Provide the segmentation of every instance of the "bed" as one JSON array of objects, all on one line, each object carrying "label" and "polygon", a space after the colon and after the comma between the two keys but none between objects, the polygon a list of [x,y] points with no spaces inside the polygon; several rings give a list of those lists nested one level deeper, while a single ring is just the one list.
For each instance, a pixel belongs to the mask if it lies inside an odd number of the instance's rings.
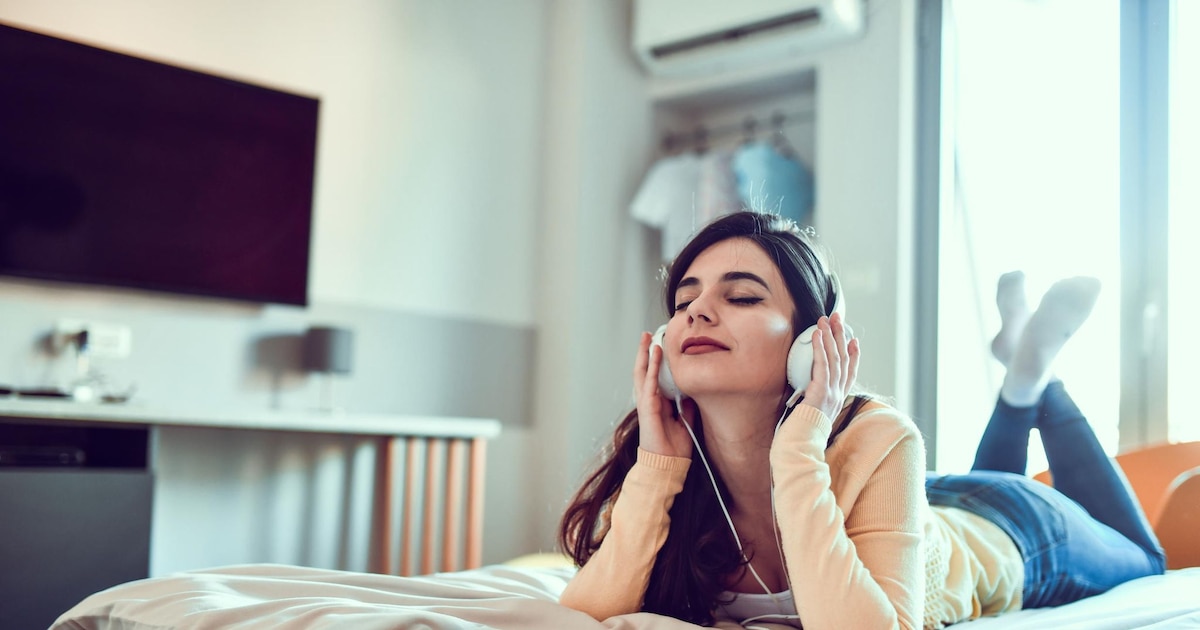
[{"label": "bed", "polygon": [[[625,614],[602,622],[557,604],[557,598],[574,571],[570,567],[490,565],[476,569],[411,577],[307,568],[287,565],[251,564],[180,573],[127,583],[89,596],[59,618],[50,630],[138,630],[224,628],[243,630],[313,630],[336,628],[362,630],[500,628],[540,629],[683,630],[698,626],[650,613]],[[1105,594],[1056,608],[1027,610],[956,625],[964,630],[1104,630],[1200,628],[1200,568],[1187,568],[1126,583]]]},{"label": "bed", "polygon": [[[358,630],[410,628],[680,630],[698,626],[648,613],[623,615],[600,622],[556,603],[575,570],[558,555],[527,556],[502,564],[479,566],[481,526],[478,508],[459,509],[454,502],[434,498],[462,495],[468,506],[480,500],[483,460],[482,441],[442,444],[439,440],[411,439],[404,448],[404,523],[386,523],[382,531],[402,530],[398,550],[383,535],[378,542],[377,572],[353,572],[275,564],[244,564],[177,573],[125,583],[88,596],[58,617],[50,630],[146,630],[228,628],[238,630],[351,628]],[[1108,630],[1200,628],[1200,471],[1200,442],[1154,446],[1117,457],[1167,553],[1168,573],[1128,582],[1104,594],[1055,608],[1025,610],[953,626],[967,630]],[[389,438],[379,485],[389,494],[398,441]],[[435,564],[435,533],[442,539],[441,564]],[[433,527],[432,513],[444,510],[443,528]],[[400,575],[393,575],[393,552],[398,552]],[[418,477],[428,484],[424,493],[416,493]],[[419,542],[413,530],[423,520]],[[468,523],[462,528],[452,524],[458,519]],[[444,485],[435,484],[438,476],[448,479]],[[466,487],[462,493],[452,490],[458,484]],[[717,627],[739,629],[735,623]]]}]

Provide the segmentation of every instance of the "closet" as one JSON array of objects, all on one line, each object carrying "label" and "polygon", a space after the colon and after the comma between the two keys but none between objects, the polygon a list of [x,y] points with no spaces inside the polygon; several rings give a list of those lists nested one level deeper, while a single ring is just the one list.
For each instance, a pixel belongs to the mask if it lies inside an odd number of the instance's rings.
[{"label": "closet", "polygon": [[[817,73],[814,67],[796,63],[769,73],[734,73],[723,79],[688,80],[651,78],[655,152],[628,210],[635,219],[662,231],[662,260],[670,260],[691,234],[718,215],[745,208],[779,214],[806,226],[815,225],[820,209],[820,191],[816,189],[816,105]],[[731,181],[715,181],[718,164],[723,164]],[[687,177],[678,176],[686,160],[694,185],[686,186]]]},{"label": "closet", "polygon": [[816,98],[818,61],[827,50],[859,39],[866,30],[867,7],[864,0],[744,0],[734,3],[718,0],[633,0],[631,44],[648,81],[658,151],[629,207],[631,217],[661,231],[661,259],[670,261],[697,230],[719,216],[744,209],[776,214],[805,226],[814,226],[820,203],[815,184],[816,140]]}]

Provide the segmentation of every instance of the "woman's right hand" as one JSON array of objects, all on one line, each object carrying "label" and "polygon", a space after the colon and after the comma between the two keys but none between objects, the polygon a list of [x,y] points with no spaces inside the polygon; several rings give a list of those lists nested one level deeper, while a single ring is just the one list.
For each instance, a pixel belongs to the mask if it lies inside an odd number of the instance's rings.
[{"label": "woman's right hand", "polygon": [[639,426],[639,446],[646,451],[666,456],[691,458],[693,448],[692,439],[683,423],[695,418],[695,404],[689,399],[684,399],[682,405],[684,412],[690,419],[679,418],[674,401],[662,395],[658,386],[658,373],[663,360],[663,348],[651,344],[651,334],[643,331],[633,375]]}]

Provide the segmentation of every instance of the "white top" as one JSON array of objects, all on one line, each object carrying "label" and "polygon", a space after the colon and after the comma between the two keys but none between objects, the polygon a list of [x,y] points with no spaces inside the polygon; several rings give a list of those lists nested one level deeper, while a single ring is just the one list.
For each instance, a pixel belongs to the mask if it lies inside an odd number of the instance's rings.
[{"label": "white top", "polygon": [[743,625],[751,624],[755,622],[770,622],[776,624],[793,625],[800,628],[799,618],[793,596],[790,589],[777,593],[723,593],[723,599],[733,595],[735,599],[730,603],[719,606],[717,612],[717,618],[727,618],[738,622]]}]

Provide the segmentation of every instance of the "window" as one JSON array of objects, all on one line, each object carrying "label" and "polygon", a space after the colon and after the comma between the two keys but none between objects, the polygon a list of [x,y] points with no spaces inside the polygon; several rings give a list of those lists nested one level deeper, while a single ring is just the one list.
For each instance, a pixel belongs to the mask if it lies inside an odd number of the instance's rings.
[{"label": "window", "polygon": [[1197,361],[1200,356],[1200,328],[1194,323],[1200,308],[1200,250],[1195,243],[1200,231],[1200,139],[1200,30],[1200,3],[1190,0],[1175,3],[1170,68],[1168,235],[1168,334],[1169,344],[1168,367],[1168,434],[1172,440],[1186,441],[1200,440],[1200,418],[1190,400],[1200,372]]},{"label": "window", "polygon": [[[1119,442],[1121,264],[1120,7],[1119,0],[946,0],[942,5],[942,156],[943,192],[939,221],[936,439],[936,469],[947,472],[967,470],[996,398],[1004,371],[989,351],[1000,321],[995,302],[996,282],[1002,273],[1018,269],[1026,272],[1028,308],[1035,309],[1044,291],[1057,279],[1075,275],[1098,276],[1104,288],[1092,315],[1060,354],[1055,369],[1109,451],[1116,452]],[[1040,471],[1046,464],[1034,432],[1028,471]]]},{"label": "window", "polygon": [[[918,327],[917,371],[938,376],[922,382],[916,394],[915,417],[932,440],[936,456],[929,465],[949,471],[967,468],[999,387],[1004,370],[986,350],[1000,323],[993,300],[999,274],[1018,267],[1028,272],[1031,307],[1052,280],[1077,273],[1100,277],[1105,287],[1093,315],[1061,354],[1057,369],[1110,454],[1152,442],[1200,440],[1200,420],[1189,406],[1200,354],[1200,330],[1192,322],[1200,304],[1200,249],[1195,243],[1200,226],[1200,104],[1200,1],[1164,0],[920,0],[918,88],[918,232],[922,244],[937,241],[936,248],[919,247],[917,297],[920,312],[936,312],[936,321]],[[1030,473],[1045,465],[1037,443],[1030,451]]]}]

